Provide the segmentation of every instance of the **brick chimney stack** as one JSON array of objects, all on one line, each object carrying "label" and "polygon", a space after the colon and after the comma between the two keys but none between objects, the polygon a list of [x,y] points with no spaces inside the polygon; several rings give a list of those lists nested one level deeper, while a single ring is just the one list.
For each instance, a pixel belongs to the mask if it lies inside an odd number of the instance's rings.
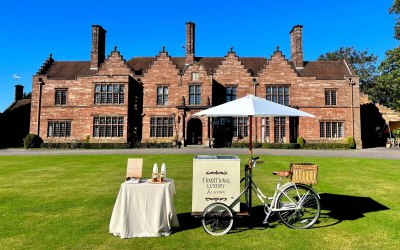
[{"label": "brick chimney stack", "polygon": [[23,94],[23,92],[24,86],[20,85],[15,85],[15,101],[22,100]]},{"label": "brick chimney stack", "polygon": [[90,69],[93,70],[98,70],[100,64],[104,61],[105,57],[105,48],[106,30],[104,30],[101,26],[97,25],[92,25],[92,47],[90,65]]},{"label": "brick chimney stack", "polygon": [[185,63],[189,64],[194,62],[195,52],[195,23],[193,22],[187,22],[186,25],[186,52]]},{"label": "brick chimney stack", "polygon": [[302,30],[303,26],[301,25],[295,25],[290,32],[291,52],[291,61],[294,62],[296,68],[302,68],[303,66],[303,60],[304,54],[303,56],[302,41]]}]

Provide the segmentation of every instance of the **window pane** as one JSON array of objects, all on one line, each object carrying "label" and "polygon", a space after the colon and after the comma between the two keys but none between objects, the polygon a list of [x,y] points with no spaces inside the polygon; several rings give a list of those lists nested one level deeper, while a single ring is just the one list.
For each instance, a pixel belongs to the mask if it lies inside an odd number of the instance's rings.
[{"label": "window pane", "polygon": [[323,138],[325,137],[325,123],[324,122],[320,122],[320,137]]},{"label": "window pane", "polygon": [[331,123],[327,122],[326,125],[326,136],[327,138],[331,138],[332,137],[331,134]]},{"label": "window pane", "polygon": [[332,122],[332,136],[333,138],[337,138],[338,137],[337,126],[337,122]]},{"label": "window pane", "polygon": [[339,122],[338,125],[338,137],[340,137],[340,138],[344,136],[344,129],[343,122]]}]

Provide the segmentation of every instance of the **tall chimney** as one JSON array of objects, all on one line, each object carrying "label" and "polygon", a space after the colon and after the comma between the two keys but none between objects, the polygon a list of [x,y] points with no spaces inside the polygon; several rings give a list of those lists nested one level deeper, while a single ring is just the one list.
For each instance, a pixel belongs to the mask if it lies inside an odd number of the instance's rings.
[{"label": "tall chimney", "polygon": [[22,100],[23,94],[23,90],[24,86],[20,85],[15,85],[15,101]]},{"label": "tall chimney", "polygon": [[100,64],[104,61],[105,57],[105,41],[106,31],[99,25],[92,25],[92,47],[90,65],[90,69],[93,70],[98,70]]},{"label": "tall chimney", "polygon": [[302,25],[295,25],[290,32],[291,50],[291,61],[294,62],[296,68],[302,68],[303,66],[303,58],[302,39]]},{"label": "tall chimney", "polygon": [[186,52],[185,63],[192,63],[194,62],[195,52],[195,23],[193,22],[187,22],[186,25]]}]

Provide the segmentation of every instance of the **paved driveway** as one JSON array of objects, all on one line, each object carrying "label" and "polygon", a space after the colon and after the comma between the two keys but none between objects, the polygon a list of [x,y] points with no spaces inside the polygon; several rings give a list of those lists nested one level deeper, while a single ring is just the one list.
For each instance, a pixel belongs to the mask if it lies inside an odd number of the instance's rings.
[{"label": "paved driveway", "polygon": [[[0,149],[0,156],[14,155],[18,156],[29,155],[95,155],[120,154],[195,154],[193,155],[202,154],[231,155],[248,154],[248,149],[216,148],[185,147],[178,149],[129,149],[107,150],[83,150],[79,149],[73,150],[55,150],[33,149]],[[253,149],[253,155],[264,155],[287,156],[309,156],[332,157],[361,158],[400,159],[400,148],[383,148],[376,148],[353,150],[298,150],[262,149]]]}]

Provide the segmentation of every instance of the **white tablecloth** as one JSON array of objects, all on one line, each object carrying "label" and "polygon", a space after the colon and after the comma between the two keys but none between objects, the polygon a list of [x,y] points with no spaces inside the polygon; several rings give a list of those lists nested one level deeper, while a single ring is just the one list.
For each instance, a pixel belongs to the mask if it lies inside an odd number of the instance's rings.
[{"label": "white tablecloth", "polygon": [[170,234],[172,227],[179,227],[179,224],[174,205],[173,198],[175,191],[174,181],[168,178],[167,183],[161,184],[157,184],[147,183],[147,180],[142,180],[141,183],[133,184],[122,183],[112,214],[109,227],[109,232],[122,238],[143,237],[149,237],[166,236]]}]

